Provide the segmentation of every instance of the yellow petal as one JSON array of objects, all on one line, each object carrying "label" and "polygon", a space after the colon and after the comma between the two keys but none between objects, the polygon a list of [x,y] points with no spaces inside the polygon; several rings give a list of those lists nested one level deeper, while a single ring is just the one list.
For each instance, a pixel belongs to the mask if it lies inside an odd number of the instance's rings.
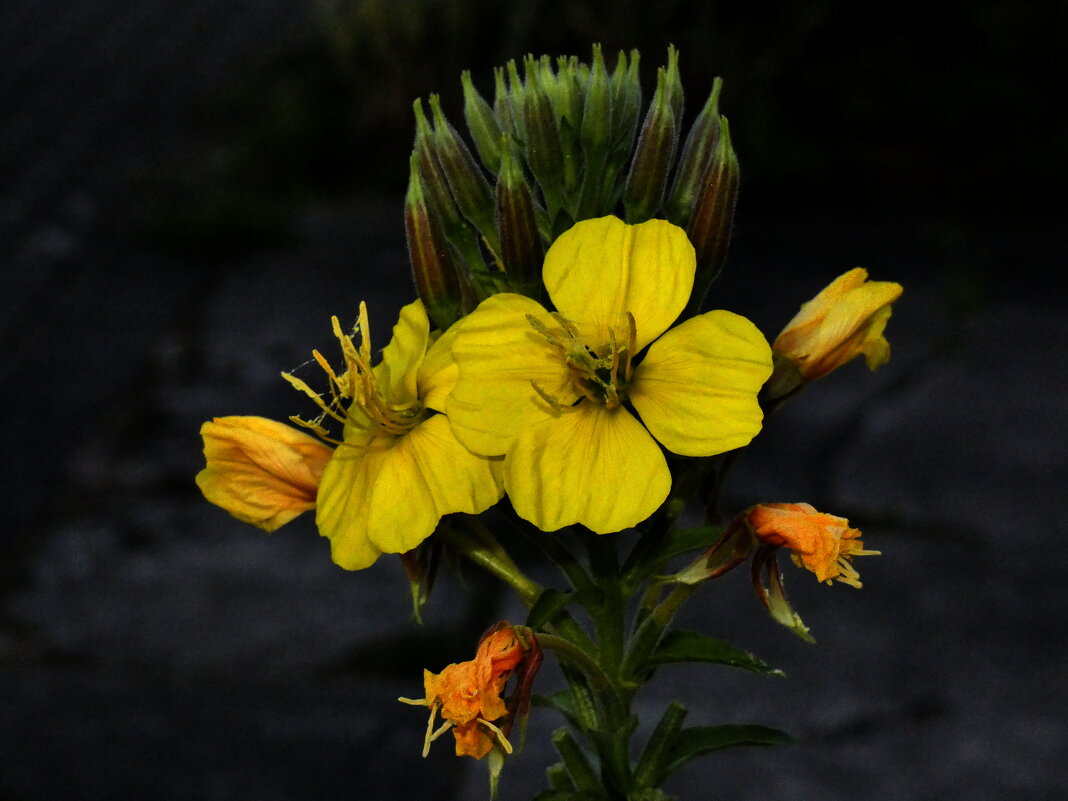
[{"label": "yellow petal", "polygon": [[762,414],[756,395],[772,371],[771,350],[763,335],[748,319],[727,311],[717,310],[692,318],[669,331],[654,343],[636,369],[628,391],[630,399],[651,433],[669,450],[685,456],[708,456],[744,446],[760,431]]},{"label": "yellow petal", "polygon": [[459,374],[459,369],[452,352],[452,345],[459,330],[460,325],[453,325],[433,342],[418,370],[417,379],[419,397],[424,407],[442,412],[446,410],[446,401],[455,384]]},{"label": "yellow petal", "polygon": [[650,516],[668,496],[671,480],[665,458],[654,440],[636,419],[622,407],[610,411],[598,404],[584,403],[554,419],[547,419],[523,430],[504,461],[505,487],[517,513],[543,530],[553,531],[573,523],[580,523],[599,534],[618,531],[635,525]]},{"label": "yellow petal", "polygon": [[429,335],[429,321],[421,300],[417,300],[402,308],[397,322],[393,329],[391,341],[383,350],[381,362],[374,368],[375,375],[384,394],[392,403],[402,403],[417,400],[417,371],[427,351]]},{"label": "yellow petal", "polygon": [[323,473],[317,499],[316,524],[321,535],[329,538],[333,562],[346,569],[356,570],[368,567],[375,562],[382,551],[371,543],[367,527],[367,511],[370,507],[374,486],[372,482],[373,474],[364,455],[378,453],[391,447],[395,438],[386,434],[370,439],[366,448],[347,442],[338,447]]},{"label": "yellow petal", "polygon": [[460,328],[452,345],[452,352],[460,371],[447,405],[448,417],[458,438],[474,452],[485,455],[503,455],[524,427],[557,414],[533,387],[532,383],[567,407],[578,398],[560,350],[548,342],[534,330],[527,318],[530,314],[550,329],[558,326],[540,304],[524,296],[504,293],[491,296],[459,324]]},{"label": "yellow petal", "polygon": [[235,517],[271,532],[314,506],[321,474],[333,451],[313,437],[288,425],[265,418],[252,416],[228,416],[204,423],[201,428],[207,465],[196,477],[196,482],[207,500],[225,509]]},{"label": "yellow petal", "polygon": [[637,349],[641,349],[667,329],[678,316],[688,301],[692,290],[696,265],[694,250],[682,229],[663,220],[652,220],[635,226],[627,225],[617,218],[609,217],[580,221],[556,240],[547,252],[543,272],[544,281],[552,302],[564,317],[606,331],[610,326],[618,329],[627,311],[634,315],[637,333]]},{"label": "yellow petal", "polygon": [[459,512],[478,513],[495,503],[503,494],[495,462],[472,454],[457,441],[444,416],[436,414],[402,437],[378,436],[365,448],[340,446],[324,473],[320,488],[317,518],[320,533],[330,539],[334,562],[351,571],[371,565],[381,553],[400,553],[410,550],[432,534],[442,515]]}]

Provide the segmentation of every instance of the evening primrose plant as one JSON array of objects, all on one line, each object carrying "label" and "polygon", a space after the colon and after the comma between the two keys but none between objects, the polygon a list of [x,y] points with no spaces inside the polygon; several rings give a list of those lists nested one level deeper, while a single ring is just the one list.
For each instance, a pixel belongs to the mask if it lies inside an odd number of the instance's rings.
[{"label": "evening primrose plant", "polygon": [[[772,342],[749,320],[725,309],[703,310],[706,292],[724,265],[740,175],[726,119],[719,114],[719,79],[683,137],[684,98],[675,49],[658,72],[651,101],[643,105],[638,52],[620,53],[610,72],[598,46],[589,61],[527,57],[495,71],[492,103],[463,74],[464,117],[474,151],[447,119],[437,96],[415,103],[415,135],[405,207],[408,251],[418,298],[401,309],[389,343],[376,352],[364,303],[351,330],[332,320],[341,360],[311,354],[324,373],[318,384],[283,372],[284,379],[314,402],[315,417],[283,423],[256,417],[224,416],[202,425],[206,466],[196,479],[207,500],[268,532],[311,510],[338,566],[355,571],[395,553],[405,569],[418,621],[443,551],[474,564],[512,588],[528,610],[523,624],[489,621],[472,660],[424,670],[421,696],[399,700],[428,710],[422,753],[449,734],[456,754],[486,761],[494,794],[507,760],[516,758],[531,707],[564,723],[551,739],[560,760],[549,768],[541,800],[660,801],[664,781],[688,760],[723,747],[782,743],[787,735],[762,725],[685,725],[686,708],[671,702],[640,743],[632,702],[660,664],[694,662],[779,674],[758,658],[706,633],[672,628],[677,609],[702,585],[747,563],[756,596],[773,618],[807,641],[812,636],[786,598],[777,557],[782,550],[821,582],[862,587],[854,559],[872,555],[848,520],[803,503],[761,500],[722,515],[719,495],[736,456],[761,432],[765,416],[811,383],[862,354],[872,370],[890,359],[885,327],[902,287],[851,269],[806,303]],[[532,550],[559,569],[559,582],[538,583],[518,560]],[[566,687],[540,686],[537,673],[547,651],[558,661]]]}]

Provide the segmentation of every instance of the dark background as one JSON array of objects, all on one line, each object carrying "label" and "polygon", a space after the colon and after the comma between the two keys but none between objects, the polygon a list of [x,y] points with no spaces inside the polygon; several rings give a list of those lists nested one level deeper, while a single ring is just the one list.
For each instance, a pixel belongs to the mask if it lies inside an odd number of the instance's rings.
[{"label": "dark background", "polygon": [[[991,2],[870,6],[837,0],[800,3],[645,3],[166,0],[37,3],[9,0],[0,11],[0,346],[0,376],[9,411],[0,432],[5,519],[0,557],[0,799],[483,798],[481,766],[451,757],[447,743],[421,761],[422,715],[392,699],[419,694],[421,669],[468,657],[478,631],[520,610],[471,572],[443,576],[421,629],[410,622],[406,585],[395,559],[354,575],[333,566],[309,519],[267,537],[203,502],[191,480],[201,464],[198,424],[216,414],[260,414],[280,418],[307,410],[277,375],[305,364],[312,348],[329,348],[329,314],[347,317],[366,298],[380,345],[398,307],[411,299],[401,213],[415,97],[441,92],[447,115],[460,124],[459,70],[491,95],[493,66],[528,52],[588,56],[590,44],[640,50],[647,87],[671,42],[679,48],[689,121],[718,74],[743,174],[731,259],[710,303],[748,315],[772,338],[800,302],[855,264],[907,287],[888,330],[895,357],[874,376],[856,363],[815,385],[771,420],[732,482],[726,506],[737,509],[759,500],[805,501],[849,517],[884,556],[860,560],[865,589],[825,588],[787,567],[791,597],[821,643],[810,648],[766,620],[740,575],[705,589],[684,613],[683,624],[733,640],[786,670],[786,681],[701,668],[665,670],[640,707],[647,722],[674,696],[691,706],[690,723],[759,722],[791,730],[796,746],[714,755],[684,771],[669,788],[684,798],[1062,799],[1068,791],[1057,762],[1068,744],[1064,585],[1068,561],[1058,501],[1068,476],[1061,407],[1065,389],[1064,192],[1068,163],[1063,64],[1064,4]],[[507,768],[503,799],[532,796],[551,757],[545,740],[558,721],[536,712],[528,749]]]}]

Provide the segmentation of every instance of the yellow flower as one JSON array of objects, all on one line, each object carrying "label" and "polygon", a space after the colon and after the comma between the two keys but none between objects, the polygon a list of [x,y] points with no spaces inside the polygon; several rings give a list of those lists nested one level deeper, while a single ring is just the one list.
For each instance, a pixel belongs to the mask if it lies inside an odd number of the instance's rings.
[{"label": "yellow flower", "polygon": [[835,579],[856,588],[862,587],[858,573],[851,563],[853,556],[880,555],[878,551],[864,550],[860,530],[849,527],[847,519],[820,512],[807,503],[770,503],[757,505],[747,513],[748,523],[755,535],[764,543],[775,546],[785,546],[791,550],[794,563],[813,572],[819,581],[830,583]]},{"label": "yellow flower", "polygon": [[903,292],[902,286],[898,283],[867,281],[867,270],[855,268],[838,277],[811,300],[805,303],[772,344],[773,352],[784,356],[794,363],[803,377],[809,381],[823,376],[863,353],[869,368],[873,370],[887,362],[890,357],[890,346],[883,333],[891,314],[891,305]]},{"label": "yellow flower", "polygon": [[693,318],[664,333],[687,304],[695,274],[695,253],[683,230],[661,219],[630,227],[613,216],[580,222],[557,239],[546,255],[542,277],[557,312],[550,312],[529,298],[508,293],[491,296],[462,322],[452,350],[460,371],[446,408],[457,437],[477,454],[504,455],[504,485],[518,514],[547,532],[578,522],[598,533],[616,532],[646,519],[664,501],[670,488],[670,473],[658,442],[677,455],[708,456],[746,445],[760,429],[763,417],[755,396],[771,371],[771,354],[766,340],[751,322],[727,311],[713,311]]},{"label": "yellow flower", "polygon": [[[370,566],[382,553],[402,553],[413,549],[433,532],[442,516],[451,513],[479,513],[495,503],[503,494],[495,462],[469,452],[455,437],[444,414],[444,402],[457,373],[449,351],[452,331],[434,340],[423,304],[418,300],[404,307],[380,363],[372,368],[366,306],[361,303],[358,327],[360,346],[341,330],[337,318],[333,319],[334,332],[341,344],[346,370],[338,376],[318,352],[313,354],[330,378],[332,402],[326,403],[300,379],[286,375],[287,379],[319,404],[324,414],[344,424],[343,437],[322,474],[316,502],[316,522],[321,534],[330,539],[333,560],[350,571]],[[319,421],[303,423],[325,436]]]},{"label": "yellow flower", "polygon": [[314,506],[320,478],[333,450],[310,436],[289,426],[266,418],[251,416],[227,416],[204,423],[201,428],[207,465],[196,477],[196,482],[207,500],[223,508],[239,520],[253,524],[267,531],[273,531]]},{"label": "yellow flower", "polygon": [[[431,743],[449,729],[453,728],[456,756],[471,756],[481,760],[498,742],[507,753],[513,752],[505,732],[497,723],[511,725],[501,720],[511,713],[501,695],[508,680],[525,661],[528,649],[513,627],[502,621],[482,637],[474,660],[447,665],[438,675],[424,669],[424,699],[398,699],[405,703],[429,707],[430,712],[423,752],[426,757]],[[435,730],[434,725],[439,713],[444,723]]]}]

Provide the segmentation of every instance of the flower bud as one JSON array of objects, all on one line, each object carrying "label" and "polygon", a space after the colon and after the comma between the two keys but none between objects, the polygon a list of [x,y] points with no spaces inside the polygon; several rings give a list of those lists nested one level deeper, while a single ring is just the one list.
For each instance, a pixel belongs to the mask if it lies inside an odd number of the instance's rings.
[{"label": "flower bud", "polygon": [[501,126],[493,110],[473,85],[470,71],[464,71],[461,75],[464,100],[464,117],[483,164],[495,175],[499,170],[501,154]]},{"label": "flower bud", "polygon": [[435,153],[445,175],[457,205],[463,215],[474,224],[495,253],[498,249],[494,219],[494,205],[491,187],[468,149],[442,112],[439,97],[432,94],[429,100],[433,117]]},{"label": "flower bud", "polygon": [[417,165],[427,206],[431,213],[439,218],[444,235],[456,248],[466,265],[466,270],[473,272],[485,271],[485,264],[477,233],[458,208],[447,178],[442,168],[435,143],[435,135],[424,113],[421,100],[417,99],[413,104],[416,120],[416,135],[413,154],[417,161]]},{"label": "flower bud", "polygon": [[577,217],[584,219],[602,215],[606,211],[604,197],[614,181],[614,176],[605,176],[605,169],[612,144],[613,129],[612,124],[612,88],[599,45],[593,45],[593,63],[589,70],[586,86],[579,139],[584,158],[584,172]]},{"label": "flower bud", "polygon": [[501,249],[500,258],[509,283],[516,292],[537,299],[542,295],[541,273],[544,256],[544,247],[537,223],[534,195],[515,152],[507,143],[502,143],[502,156],[496,191],[497,207],[497,222]]},{"label": "flower bud", "polygon": [[718,107],[719,96],[722,88],[722,80],[717,77],[714,81],[712,90],[705,105],[694,121],[684,144],[666,206],[666,218],[671,222],[685,229],[689,224],[700,189],[717,148],[720,137],[720,117]]},{"label": "flower bud", "polygon": [[417,291],[435,325],[442,330],[447,329],[461,314],[461,291],[457,266],[439,221],[428,206],[418,167],[418,157],[413,153],[410,162],[410,177],[405,204],[405,221],[409,258]]},{"label": "flower bud", "polygon": [[208,501],[224,509],[236,518],[267,531],[273,531],[304,512],[315,508],[320,476],[333,453],[332,449],[310,435],[277,421],[255,416],[227,416],[203,423],[201,429],[207,466],[196,475],[196,483]]},{"label": "flower bud", "polygon": [[695,249],[697,264],[693,291],[688,308],[689,314],[696,314],[710,285],[718,275],[725,261],[730,237],[739,182],[739,165],[731,143],[727,118],[719,117],[720,134],[711,161],[705,172],[687,232]]},{"label": "flower bud", "polygon": [[526,81],[523,92],[523,126],[525,133],[526,160],[533,175],[540,185],[550,216],[555,217],[558,211],[562,209],[565,201],[563,164],[564,154],[556,119],[549,97],[541,86],[536,62],[529,56],[525,62]]},{"label": "flower bud", "polygon": [[631,50],[629,62],[625,53],[621,51],[611,79],[613,97],[612,104],[613,126],[613,140],[619,143],[619,149],[629,156],[631,151],[640,113],[642,93],[639,72],[640,53],[636,50]]},{"label": "flower bud", "polygon": [[774,352],[788,358],[797,368],[805,380],[813,380],[823,376],[863,353],[869,369],[873,370],[890,360],[890,346],[883,333],[891,313],[891,305],[903,292],[900,283],[867,281],[867,270],[856,268],[840,276],[804,305],[778,336],[772,346]]},{"label": "flower bud", "polygon": [[623,194],[623,201],[626,212],[626,221],[630,224],[641,223],[657,215],[662,203],[668,174],[674,157],[676,134],[676,121],[671,106],[667,74],[661,67],[658,71],[657,88],[642,127]]}]

